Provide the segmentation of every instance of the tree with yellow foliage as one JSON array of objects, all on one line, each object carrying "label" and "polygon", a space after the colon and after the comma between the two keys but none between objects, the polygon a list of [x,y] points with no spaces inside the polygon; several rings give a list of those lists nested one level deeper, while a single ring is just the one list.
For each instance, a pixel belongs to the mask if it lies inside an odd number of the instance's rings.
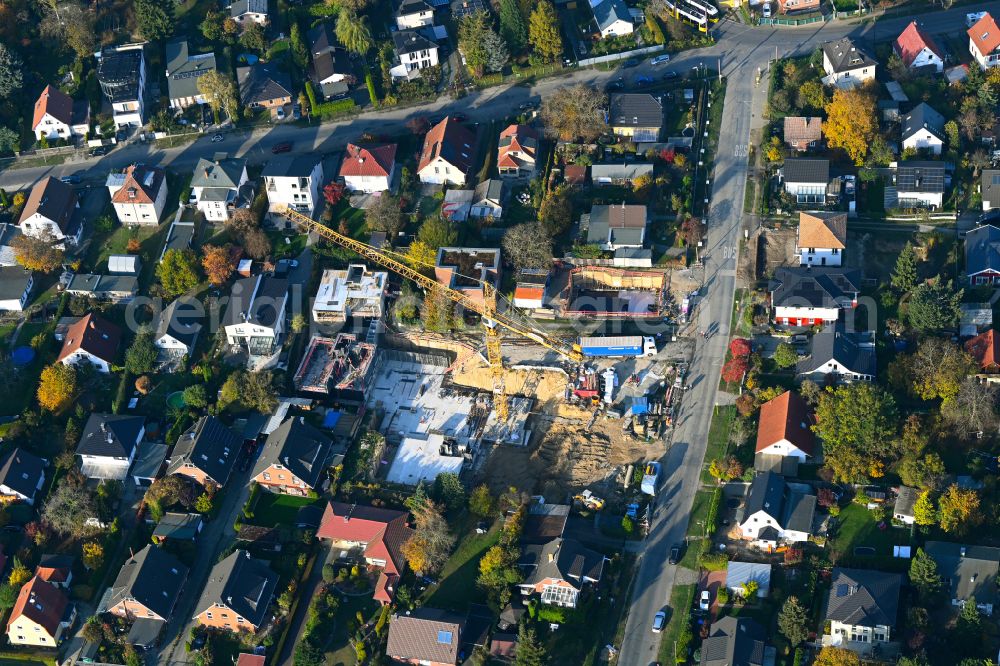
[{"label": "tree with yellow foliage", "polygon": [[52,412],[57,412],[69,404],[77,390],[76,372],[74,366],[57,363],[43,369],[37,393],[39,403],[42,408]]},{"label": "tree with yellow foliage", "polygon": [[12,569],[8,579],[8,584],[15,588],[19,588],[32,577],[31,571],[15,557]]},{"label": "tree with yellow foliage", "polygon": [[831,101],[825,107],[827,118],[824,124],[824,133],[831,148],[843,148],[856,165],[862,165],[868,153],[869,146],[877,135],[879,130],[876,99],[869,88],[864,86],[849,90],[836,89]]},{"label": "tree with yellow foliage", "polygon": [[979,510],[980,506],[980,497],[976,490],[962,490],[957,484],[952,484],[941,496],[938,502],[940,525],[944,531],[952,533],[960,533],[980,522],[982,515]]},{"label": "tree with yellow foliage", "polygon": [[821,649],[814,662],[814,666],[860,666],[861,662],[857,654],[847,649],[838,647],[828,646]]},{"label": "tree with yellow foliage", "polygon": [[437,572],[447,559],[456,541],[455,536],[451,534],[438,506],[432,501],[426,498],[412,507],[416,528],[415,533],[402,547],[402,552],[409,566],[419,575]]},{"label": "tree with yellow foliage", "polygon": [[82,545],[82,561],[85,567],[90,570],[96,570],[103,564],[105,553],[102,545],[95,542],[89,542]]}]

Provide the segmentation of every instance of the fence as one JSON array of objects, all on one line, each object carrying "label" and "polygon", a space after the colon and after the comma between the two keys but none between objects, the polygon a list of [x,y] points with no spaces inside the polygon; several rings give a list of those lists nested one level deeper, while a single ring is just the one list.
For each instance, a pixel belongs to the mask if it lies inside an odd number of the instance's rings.
[{"label": "fence", "polygon": [[65,146],[46,148],[33,149],[17,152],[17,158],[38,157],[44,158],[48,156],[57,155],[70,154],[83,149],[83,147],[72,145]]},{"label": "fence", "polygon": [[825,22],[833,19],[833,15],[823,15],[806,18],[793,19],[787,18],[760,18],[760,25],[781,26],[794,26],[805,25],[818,22]]},{"label": "fence", "polygon": [[631,57],[655,53],[663,51],[664,47],[661,45],[656,45],[613,54],[580,60],[577,64],[581,67],[585,67],[626,59]]}]

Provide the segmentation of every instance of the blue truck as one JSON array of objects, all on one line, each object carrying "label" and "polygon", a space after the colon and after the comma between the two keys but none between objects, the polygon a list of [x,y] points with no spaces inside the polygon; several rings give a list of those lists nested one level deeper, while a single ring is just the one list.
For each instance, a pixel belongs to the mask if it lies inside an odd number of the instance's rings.
[{"label": "blue truck", "polygon": [[581,337],[578,342],[581,352],[587,357],[627,357],[654,356],[657,352],[655,340],[652,336],[618,336],[614,337]]}]

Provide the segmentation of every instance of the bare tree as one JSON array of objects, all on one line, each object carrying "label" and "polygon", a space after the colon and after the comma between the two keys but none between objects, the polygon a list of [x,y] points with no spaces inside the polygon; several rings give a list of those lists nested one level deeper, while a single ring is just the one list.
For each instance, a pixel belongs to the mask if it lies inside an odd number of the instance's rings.
[{"label": "bare tree", "polygon": [[545,268],[551,266],[553,249],[551,238],[539,222],[530,222],[514,226],[508,229],[503,236],[502,246],[507,258],[512,262],[517,270],[528,268]]},{"label": "bare tree", "polygon": [[996,432],[1000,426],[1000,390],[993,385],[981,383],[974,378],[967,378],[960,386],[956,395],[942,405],[942,418],[957,431],[968,433],[979,433]]},{"label": "bare tree", "polygon": [[604,133],[607,127],[604,118],[604,96],[588,86],[582,84],[560,89],[544,101],[541,112],[547,131],[565,140],[581,139],[586,142],[592,141]]}]

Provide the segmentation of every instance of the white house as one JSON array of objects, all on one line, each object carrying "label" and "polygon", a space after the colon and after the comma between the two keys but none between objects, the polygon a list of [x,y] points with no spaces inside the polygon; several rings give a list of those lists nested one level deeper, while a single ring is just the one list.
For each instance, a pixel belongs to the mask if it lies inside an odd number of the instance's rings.
[{"label": "white house", "polygon": [[906,208],[920,208],[939,209],[943,204],[943,197],[945,189],[945,170],[944,163],[931,161],[908,161],[889,164],[893,171],[892,183],[896,191],[896,206]]},{"label": "white house", "polygon": [[91,313],[83,317],[68,327],[64,337],[62,350],[57,358],[58,363],[69,364],[89,363],[105,374],[109,373],[111,364],[115,362],[121,337],[121,330],[115,325]]},{"label": "white house", "polygon": [[159,168],[143,165],[131,165],[124,172],[109,174],[106,183],[116,215],[120,223],[127,226],[144,225],[157,226],[166,204],[167,194],[167,181],[165,171]]},{"label": "white house", "polygon": [[364,264],[350,264],[347,270],[325,269],[312,306],[312,318],[318,323],[333,323],[344,322],[349,317],[371,319],[380,319],[384,310],[385,292],[388,281],[388,273],[383,271],[369,271]]},{"label": "white house", "polygon": [[427,26],[432,26],[434,22],[434,15],[433,8],[428,5],[424,0],[402,0],[395,13],[395,21],[396,25],[399,30],[415,29]]},{"label": "white house", "polygon": [[602,38],[615,37],[632,34],[634,30],[634,23],[628,7],[623,0],[602,0],[596,4],[592,5],[593,14]]},{"label": "white house", "polygon": [[140,127],[145,124],[146,80],[146,66],[144,56],[144,43],[134,43],[113,47],[107,47],[100,52],[97,76],[102,91],[111,104],[115,123],[118,128],[129,127]]},{"label": "white house", "polygon": [[74,102],[70,96],[51,85],[47,85],[35,103],[32,126],[32,130],[39,141],[44,137],[50,140],[85,136],[89,130],[89,104],[85,101]]},{"label": "white house", "polygon": [[262,26],[266,25],[268,21],[268,0],[236,0],[229,5],[229,15],[243,28],[252,23],[255,23]]},{"label": "white house", "polygon": [[823,83],[841,88],[853,88],[864,82],[875,79],[877,63],[867,52],[859,47],[849,38],[845,37],[839,40],[827,43],[822,46],[824,64],[824,70],[827,76],[823,78]]},{"label": "white house", "polygon": [[79,242],[83,226],[79,219],[74,219],[75,210],[79,207],[78,197],[73,187],[52,177],[48,177],[35,184],[30,193],[20,216],[18,224],[23,234],[35,237],[44,237],[48,235],[62,247],[66,245],[75,245]]},{"label": "white house", "polygon": [[76,451],[81,460],[81,470],[87,478],[123,480],[127,477],[138,448],[145,434],[144,417],[138,416],[127,416],[98,413],[92,413],[88,419]]},{"label": "white house", "polygon": [[779,396],[761,405],[755,453],[762,454],[779,455],[783,457],[793,457],[804,463],[810,457],[814,456],[815,442],[811,427],[814,421],[810,408],[798,394],[792,391],[787,391]]},{"label": "white house", "polygon": [[397,144],[372,144],[360,146],[349,142],[346,147],[344,159],[340,166],[339,175],[344,181],[345,187],[352,192],[374,193],[390,190],[396,173],[396,160]]},{"label": "white house", "polygon": [[849,310],[856,307],[860,281],[859,271],[827,267],[806,267],[778,268],[769,286],[774,324],[790,326],[811,326],[836,322],[842,310]]},{"label": "white house", "polygon": [[312,153],[300,155],[279,155],[271,158],[262,170],[262,176],[269,203],[269,212],[275,212],[290,208],[312,217],[320,200],[320,189],[323,178],[322,160],[316,155]]},{"label": "white house", "polygon": [[915,521],[915,514],[914,510],[915,504],[920,494],[920,489],[905,486],[901,486],[898,491],[893,510],[893,518],[907,525],[913,525]]},{"label": "white house", "polygon": [[830,180],[829,173],[829,160],[825,159],[803,158],[786,158],[779,174],[782,180],[785,192],[794,197],[797,204],[806,204],[825,205],[826,199],[826,190]]},{"label": "white house", "polygon": [[900,574],[871,570],[850,569],[835,567],[832,571],[831,587],[824,618],[830,625],[830,633],[822,637],[822,645],[841,646],[859,650],[869,651],[878,644],[891,641],[895,627],[902,578]]},{"label": "white house", "polygon": [[505,181],[497,179],[489,179],[479,184],[475,189],[469,212],[469,217],[479,219],[490,217],[496,219],[502,219],[504,205],[508,194]]},{"label": "white house", "polygon": [[472,131],[449,116],[432,128],[426,135],[418,166],[418,175],[421,182],[426,184],[449,185],[465,185],[475,155],[476,139]]},{"label": "white house", "polygon": [[944,128],[945,118],[926,103],[921,102],[902,118],[901,126],[903,149],[926,150],[935,155],[940,155],[943,147],[945,135]]},{"label": "white house", "polygon": [[981,68],[986,69],[1000,65],[1000,30],[994,18],[986,11],[983,16],[967,31],[969,38],[969,49],[970,53]]},{"label": "white house", "polygon": [[812,531],[817,496],[801,490],[792,489],[781,475],[768,471],[757,475],[751,485],[745,500],[744,518],[740,525],[740,531],[743,538],[752,541],[757,547],[774,548],[780,543],[793,543],[807,541]]},{"label": "white house", "polygon": [[20,448],[15,448],[0,467],[0,499],[21,501],[33,506],[37,492],[44,486],[46,460],[30,453]]},{"label": "white house", "polygon": [[23,311],[28,301],[33,284],[33,274],[19,266],[0,267],[0,311]]},{"label": "white house", "polygon": [[207,220],[216,221],[226,221],[237,208],[248,207],[252,196],[249,185],[245,159],[230,158],[213,161],[201,158],[195,168],[191,182],[192,194],[198,210],[202,212]]},{"label": "white house", "polygon": [[392,34],[398,64],[390,69],[390,73],[395,78],[405,78],[410,79],[419,76],[419,70],[439,65],[439,56],[437,44],[420,33],[414,30],[400,30]]},{"label": "white house", "polygon": [[842,321],[826,325],[819,333],[812,336],[809,356],[799,361],[796,366],[796,375],[801,380],[809,379],[823,385],[829,382],[850,383],[857,381],[873,381],[876,375],[877,361],[874,331],[848,331]]},{"label": "white house", "polygon": [[271,355],[280,341],[284,329],[286,309],[288,297],[288,280],[263,274],[238,280],[233,285],[230,295],[230,300],[223,321],[227,342],[232,347],[245,352],[251,357],[265,357]]},{"label": "white house", "polygon": [[161,357],[182,357],[193,353],[195,344],[202,328],[201,322],[204,318],[205,312],[201,304],[196,298],[188,296],[182,296],[169,304],[158,317],[154,338],[154,343],[161,351]]},{"label": "white house", "polygon": [[846,235],[847,217],[846,213],[800,212],[799,225],[797,232],[796,254],[799,258],[800,265],[815,266],[841,266],[846,244]]},{"label": "white house", "polygon": [[943,72],[944,62],[941,50],[931,37],[922,31],[918,26],[916,21],[912,21],[894,42],[893,47],[895,52],[901,59],[906,67],[912,69],[933,68],[938,73]]}]

